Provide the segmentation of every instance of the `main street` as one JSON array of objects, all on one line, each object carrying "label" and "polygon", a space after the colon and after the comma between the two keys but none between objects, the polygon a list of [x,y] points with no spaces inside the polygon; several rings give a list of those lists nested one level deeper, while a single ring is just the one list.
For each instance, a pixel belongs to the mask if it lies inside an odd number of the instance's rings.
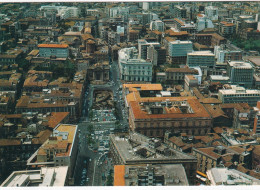
[{"label": "main street", "polygon": [[[91,123],[88,117],[89,112],[93,104],[93,98],[95,90],[112,90],[116,107],[118,115],[117,119],[119,120],[120,124],[119,126],[122,131],[128,129],[128,124],[124,108],[122,94],[120,87],[122,85],[119,79],[119,72],[118,65],[116,61],[111,63],[110,72],[111,70],[110,82],[106,84],[102,85],[95,85],[89,84],[86,89],[84,104],[82,112],[82,117],[78,125],[79,129],[80,136],[78,150],[78,156],[76,161],[75,170],[75,185],[77,186],[81,185],[94,186],[100,186],[105,185],[106,180],[105,175],[107,175],[108,171],[112,169],[112,166],[107,157],[107,152],[95,152],[88,147],[87,140],[88,128],[87,126]],[[108,124],[99,122],[93,127],[97,126],[102,127]],[[85,166],[87,173],[85,178],[83,169]],[[87,162],[87,164],[83,163]]]}]

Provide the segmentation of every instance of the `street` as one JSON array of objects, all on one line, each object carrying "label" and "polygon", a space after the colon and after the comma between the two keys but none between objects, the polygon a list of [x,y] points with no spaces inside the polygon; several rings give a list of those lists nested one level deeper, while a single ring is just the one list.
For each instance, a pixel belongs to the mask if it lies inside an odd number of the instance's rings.
[{"label": "street", "polygon": [[[86,88],[84,104],[82,112],[82,117],[78,125],[79,127],[79,138],[78,154],[77,158],[74,172],[75,186],[102,186],[106,185],[107,176],[109,172],[112,168],[111,160],[108,159],[107,154],[107,150],[94,150],[87,144],[88,126],[94,122],[89,121],[88,115],[93,104],[93,92],[96,90],[110,90],[113,92],[115,104],[116,105],[115,109],[117,109],[117,119],[120,123],[119,124],[119,130],[124,131],[128,129],[128,120],[125,113],[124,108],[124,104],[122,96],[122,91],[120,90],[121,82],[119,79],[119,71],[117,61],[113,61],[110,68],[111,71],[110,82],[106,84],[102,85],[96,85],[88,84],[87,88]],[[110,122],[95,122],[93,126],[95,131],[104,130],[104,128],[109,128]],[[109,130],[104,131],[104,135],[109,135]],[[96,141],[100,139],[93,139]]]}]

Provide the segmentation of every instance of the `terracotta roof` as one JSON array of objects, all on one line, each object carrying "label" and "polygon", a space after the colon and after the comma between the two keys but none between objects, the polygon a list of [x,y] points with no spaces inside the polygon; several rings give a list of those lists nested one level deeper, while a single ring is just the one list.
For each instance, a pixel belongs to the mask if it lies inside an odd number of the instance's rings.
[{"label": "terracotta roof", "polygon": [[68,48],[68,45],[66,44],[40,44],[39,43],[38,48]]},{"label": "terracotta roof", "polygon": [[142,90],[162,90],[162,85],[160,84],[123,84],[123,88],[126,89],[127,89],[130,91],[128,92],[137,91],[137,88],[140,88]]},{"label": "terracotta roof", "polygon": [[69,112],[52,112],[50,118],[48,122],[48,126],[51,128],[54,128],[66,118],[69,114]]},{"label": "terracotta roof", "polygon": [[208,147],[206,148],[200,148],[196,149],[198,150],[209,156],[213,157],[213,158],[217,159],[221,157],[222,156],[212,151],[216,148],[214,147]]},{"label": "terracotta roof", "polygon": [[[200,117],[207,118],[211,118],[209,114],[206,110],[199,102],[195,97],[153,97],[151,98],[141,98],[138,100],[130,102],[130,106],[132,111],[133,111],[134,117],[136,119],[146,119],[173,118],[181,118],[185,117],[189,118]],[[166,101],[167,98],[170,101],[187,101],[191,107],[194,112],[195,113],[185,113],[177,114],[173,113],[165,114],[149,114],[141,109],[139,102],[157,102]]]},{"label": "terracotta roof", "polygon": [[125,177],[124,179],[125,173],[125,165],[115,165],[114,168],[114,186],[125,186]]},{"label": "terracotta roof", "polygon": [[222,117],[220,116],[227,118],[229,117],[227,116],[226,116],[224,111],[221,109],[219,105],[217,105],[205,104],[204,106],[209,112],[213,118]]},{"label": "terracotta roof", "polygon": [[0,146],[8,146],[17,145],[21,145],[21,141],[16,139],[0,139]]},{"label": "terracotta roof", "polygon": [[45,130],[43,131],[42,131],[36,135],[36,137],[32,139],[32,144],[43,144],[49,137],[52,133],[53,132],[49,130]]},{"label": "terracotta roof", "polygon": [[181,73],[179,72],[184,73],[188,73],[197,74],[198,72],[198,71],[193,69],[187,68],[168,68],[164,71],[167,72],[172,72]]}]

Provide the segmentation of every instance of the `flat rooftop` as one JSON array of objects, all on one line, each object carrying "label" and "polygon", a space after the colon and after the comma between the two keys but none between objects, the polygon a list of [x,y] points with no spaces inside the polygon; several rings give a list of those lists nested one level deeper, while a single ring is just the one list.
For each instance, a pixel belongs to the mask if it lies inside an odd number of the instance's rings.
[{"label": "flat rooftop", "polygon": [[231,85],[232,89],[222,89],[218,91],[221,92],[223,94],[258,94],[260,97],[260,90],[254,89],[246,89],[243,87],[238,86],[234,85]]},{"label": "flat rooftop", "polygon": [[162,144],[160,140],[156,139],[152,139],[138,133],[129,132],[131,133],[122,136],[122,135],[116,136],[118,135],[112,134],[110,136],[111,140],[115,146],[121,157],[123,161],[126,165],[133,164],[137,161],[141,164],[152,163],[160,163],[162,160],[168,163],[185,162],[196,162],[196,158],[187,154],[183,153],[172,148],[168,147],[164,144]]},{"label": "flat rooftop", "polygon": [[195,51],[187,54],[193,56],[191,55],[195,56],[193,55],[202,56],[216,56],[210,51]]},{"label": "flat rooftop", "polygon": [[42,170],[35,170],[17,171],[13,172],[1,185],[1,187],[16,187],[37,186],[45,187],[52,186],[64,186],[65,184],[68,170],[68,166],[58,166],[56,167],[44,167],[40,169]]},{"label": "flat rooftop", "polygon": [[227,63],[229,64],[229,65],[236,68],[239,68],[252,69],[252,65],[249,63],[241,61],[231,61]]},{"label": "flat rooftop", "polygon": [[223,80],[223,81],[231,79],[227,76],[217,75],[210,75],[210,79],[213,80]]}]

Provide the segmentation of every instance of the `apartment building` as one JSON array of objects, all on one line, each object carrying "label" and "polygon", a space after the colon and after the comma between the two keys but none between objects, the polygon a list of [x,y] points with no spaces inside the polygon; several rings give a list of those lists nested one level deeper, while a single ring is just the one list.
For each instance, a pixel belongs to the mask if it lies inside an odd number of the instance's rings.
[{"label": "apartment building", "polygon": [[76,125],[64,124],[60,124],[54,128],[52,134],[47,141],[45,141],[42,145],[27,161],[27,166],[33,168],[41,168],[45,166],[50,166],[54,167],[59,166],[68,166],[68,170],[69,184],[73,184],[74,178],[74,170],[77,156],[78,152],[78,126]]}]

